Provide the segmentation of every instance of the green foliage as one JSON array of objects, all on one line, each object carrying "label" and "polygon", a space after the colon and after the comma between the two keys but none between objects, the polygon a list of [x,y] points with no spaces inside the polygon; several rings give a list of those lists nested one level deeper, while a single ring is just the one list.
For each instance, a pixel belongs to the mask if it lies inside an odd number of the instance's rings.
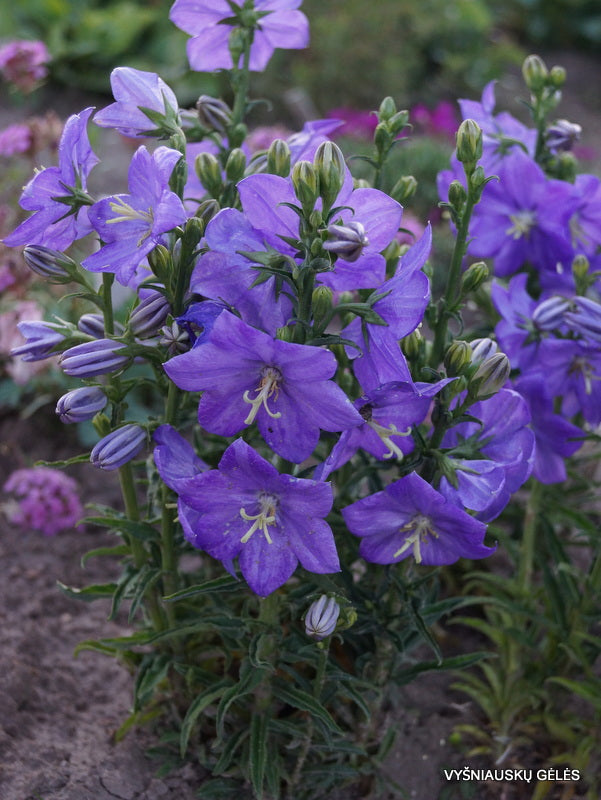
[{"label": "green foliage", "polygon": [[519,37],[546,47],[579,47],[596,48],[601,42],[601,10],[596,0],[505,0],[501,3],[496,0],[492,4],[501,24]]},{"label": "green foliage", "polygon": [[[587,798],[597,798],[599,789],[595,744],[601,734],[601,685],[594,666],[601,652],[601,637],[598,632],[601,619],[601,544],[598,511],[594,508],[592,491],[583,480],[575,480],[562,496],[537,484],[532,489],[523,537],[519,520],[515,519],[512,532],[501,528],[502,544],[513,557],[512,578],[481,570],[473,574],[465,591],[480,598],[484,616],[456,618],[454,622],[468,625],[489,639],[498,658],[478,664],[478,673],[463,672],[454,687],[469,695],[485,718],[485,725],[459,725],[457,731],[473,744],[469,754],[492,756],[497,764],[555,764],[579,770],[588,789]],[[548,796],[551,786],[540,780],[534,795],[538,800]]]}]

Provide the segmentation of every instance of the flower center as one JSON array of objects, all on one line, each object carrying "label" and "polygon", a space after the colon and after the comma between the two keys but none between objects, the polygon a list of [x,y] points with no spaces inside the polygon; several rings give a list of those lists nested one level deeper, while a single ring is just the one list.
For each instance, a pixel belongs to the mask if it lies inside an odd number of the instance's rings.
[{"label": "flower center", "polygon": [[418,513],[406,524],[401,527],[399,532],[403,532],[407,531],[409,535],[406,538],[404,543],[401,548],[394,553],[393,558],[397,558],[411,547],[416,563],[420,564],[422,560],[421,551],[421,545],[428,542],[429,537],[439,538],[429,517]]},{"label": "flower center", "polygon": [[279,384],[282,379],[282,374],[278,368],[271,366],[264,366],[260,372],[261,379],[257,388],[253,390],[256,394],[255,398],[251,399],[249,390],[245,391],[243,397],[244,402],[249,403],[252,407],[247,417],[244,421],[247,425],[253,422],[262,405],[266,412],[271,417],[275,419],[281,417],[281,413],[272,411],[267,404],[269,399],[274,395],[276,402],[279,394]]},{"label": "flower center", "polygon": [[148,231],[144,233],[137,243],[137,247],[140,247],[146,239],[150,236],[153,222],[153,211],[151,207],[146,212],[135,209],[121,198],[118,197],[109,203],[111,210],[119,216],[107,220],[107,224],[112,224],[121,222],[142,221],[148,224]]},{"label": "flower center", "polygon": [[395,424],[385,427],[373,419],[373,406],[369,403],[362,406],[359,411],[365,422],[381,439],[388,449],[381,458],[386,459],[394,458],[396,456],[400,461],[405,456],[400,448],[391,438],[393,436],[407,436],[411,434],[411,428],[409,427],[404,431],[399,431]]},{"label": "flower center", "polygon": [[258,500],[260,510],[258,514],[252,515],[247,514],[244,508],[239,509],[239,513],[242,518],[253,523],[240,540],[243,544],[248,542],[256,530],[261,530],[268,544],[274,543],[268,531],[268,526],[272,526],[276,524],[276,511],[278,503],[278,498],[272,495],[265,493],[260,493]]},{"label": "flower center", "polygon": [[536,223],[536,212],[529,210],[523,210],[515,214],[509,216],[510,219],[513,224],[506,230],[506,234],[517,240],[523,237],[528,237],[531,229]]},{"label": "flower center", "polygon": [[582,356],[577,356],[572,361],[569,370],[569,374],[581,373],[585,388],[585,392],[588,396],[592,394],[592,381],[601,379],[595,375],[591,364]]}]

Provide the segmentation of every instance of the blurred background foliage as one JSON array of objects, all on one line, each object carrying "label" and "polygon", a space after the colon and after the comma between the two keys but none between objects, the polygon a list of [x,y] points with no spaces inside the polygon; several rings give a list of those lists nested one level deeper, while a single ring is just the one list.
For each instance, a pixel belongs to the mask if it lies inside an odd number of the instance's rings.
[{"label": "blurred background foliage", "polygon": [[[311,20],[312,43],[308,51],[276,52],[275,61],[265,75],[256,76],[256,93],[275,99],[276,112],[291,105],[286,92],[291,85],[301,87],[318,115],[341,105],[368,110],[384,95],[393,95],[402,106],[476,92],[492,77],[497,77],[508,65],[521,63],[526,45],[595,48],[601,43],[601,7],[598,0],[385,0],[375,3],[364,0],[304,0],[303,9]],[[173,0],[22,0],[18,3],[1,0],[2,38],[43,39],[52,54],[52,80],[96,92],[109,92],[109,70],[118,64],[159,72],[175,89],[182,104],[191,103],[199,92],[217,93],[223,89],[218,76],[188,74],[185,49],[187,36],[165,20]]]}]

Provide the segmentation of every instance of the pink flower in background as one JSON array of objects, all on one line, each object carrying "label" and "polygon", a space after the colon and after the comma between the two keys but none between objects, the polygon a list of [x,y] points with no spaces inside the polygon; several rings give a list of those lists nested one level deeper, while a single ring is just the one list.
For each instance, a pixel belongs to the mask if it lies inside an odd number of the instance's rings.
[{"label": "pink flower in background", "polygon": [[378,115],[370,111],[358,110],[348,107],[340,107],[332,109],[328,112],[328,117],[342,121],[343,124],[336,132],[335,138],[342,137],[348,137],[361,140],[370,140],[378,123]]},{"label": "pink flower in background", "polygon": [[10,522],[17,525],[39,531],[48,536],[54,535],[60,531],[74,527],[83,515],[83,508],[79,498],[77,483],[74,480],[58,470],[46,467],[36,467],[15,470],[4,485],[3,490],[12,494],[17,498],[15,502],[4,504],[4,510]]},{"label": "pink flower in background", "polygon": [[47,76],[46,64],[52,59],[43,41],[14,40],[0,48],[0,71],[4,79],[22,92],[29,93]]},{"label": "pink flower in background", "polygon": [[267,150],[275,139],[281,139],[286,140],[293,132],[281,125],[274,125],[272,126],[259,126],[249,133],[246,143],[251,153],[255,153],[263,150]]},{"label": "pink flower in background", "polygon": [[411,109],[411,120],[419,126],[423,133],[434,136],[441,136],[448,139],[453,145],[455,141],[455,136],[459,123],[457,117],[457,113],[454,106],[451,102],[442,100],[432,110],[422,104],[418,104]]},{"label": "pink flower in background", "polygon": [[26,124],[18,123],[11,125],[0,131],[0,156],[6,157],[26,153],[32,147],[32,133],[30,127]]}]

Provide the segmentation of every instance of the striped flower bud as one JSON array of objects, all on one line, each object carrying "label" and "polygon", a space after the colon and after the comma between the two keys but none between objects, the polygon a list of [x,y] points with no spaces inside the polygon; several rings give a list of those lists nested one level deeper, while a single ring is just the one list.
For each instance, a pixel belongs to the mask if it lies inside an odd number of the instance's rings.
[{"label": "striped flower bud", "polygon": [[498,352],[498,344],[493,340],[487,337],[472,340],[469,344],[471,349],[471,365],[478,364],[492,356]]},{"label": "striped flower bud", "polygon": [[457,132],[456,154],[459,161],[465,164],[475,165],[482,155],[482,131],[478,123],[471,119],[465,119],[461,124]]},{"label": "striped flower bud", "polygon": [[53,349],[65,339],[65,330],[64,326],[42,321],[24,321],[17,324],[18,330],[26,340],[25,344],[13,348],[10,352],[11,357],[19,357],[26,362],[31,362],[43,360],[53,355]]},{"label": "striped flower bud", "polygon": [[196,173],[202,185],[211,195],[216,196],[220,195],[223,189],[223,181],[219,162],[215,156],[210,153],[204,152],[197,155],[194,164]]},{"label": "striped flower bud", "polygon": [[155,335],[161,329],[165,322],[170,311],[170,307],[166,298],[159,292],[153,292],[145,297],[131,313],[129,319],[128,326],[133,335],[139,338],[145,338]]},{"label": "striped flower bud", "polygon": [[532,314],[532,321],[536,329],[543,331],[551,331],[559,328],[564,321],[564,316],[570,307],[570,303],[567,298],[560,296],[553,296],[541,302],[537,305]]},{"label": "striped flower bud", "polygon": [[68,349],[61,355],[59,363],[65,374],[75,377],[89,378],[118,371],[127,365],[131,361],[124,345],[112,339],[98,339],[93,341],[80,344]]},{"label": "striped flower bud", "polygon": [[[77,323],[77,327],[81,332],[98,339],[105,338],[106,333],[104,319],[103,315],[98,313],[88,313],[81,316]],[[122,324],[115,321],[113,332],[120,336],[124,333],[124,328]]]},{"label": "striped flower bud", "polygon": [[39,245],[29,245],[24,248],[23,255],[25,262],[33,272],[45,278],[51,282],[59,284],[66,283],[72,280],[77,269],[77,265],[75,261],[60,251]]},{"label": "striped flower bud", "polygon": [[147,437],[146,431],[137,424],[128,424],[110,433],[97,443],[90,454],[90,461],[94,466],[107,471],[115,470],[132,460],[139,453],[146,441]]},{"label": "striped flower bud", "polygon": [[495,394],[504,386],[508,379],[511,371],[510,361],[504,353],[498,352],[480,363],[476,371],[469,381],[468,390],[470,395],[479,400],[487,399]]},{"label": "striped flower bud", "polygon": [[203,94],[197,100],[196,107],[200,124],[207,129],[216,131],[224,134],[232,122],[232,112],[230,108],[223,100]]},{"label": "striped flower bud", "polygon": [[582,130],[581,126],[564,119],[558,119],[546,129],[544,138],[547,146],[551,153],[555,154],[562,151],[571,151],[576,143],[580,138]]},{"label": "striped flower bud", "polygon": [[246,166],[246,154],[239,148],[234,148],[230,153],[226,162],[225,168],[226,176],[230,182],[237,183],[244,177]]},{"label": "striped flower bud", "polygon": [[76,423],[92,419],[96,414],[104,409],[108,401],[104,391],[99,386],[86,386],[71,391],[60,397],[57,403],[56,412],[62,422],[67,424]]},{"label": "striped flower bud", "polygon": [[327,230],[329,238],[323,245],[324,249],[328,250],[342,259],[351,263],[357,261],[362,254],[364,247],[368,245],[369,241],[366,235],[364,226],[359,221],[351,221],[345,224],[334,224],[329,226]]},{"label": "striped flower bud", "polygon": [[319,178],[316,170],[311,162],[304,160],[300,160],[295,163],[292,171],[291,178],[295,194],[302,206],[306,214],[309,214],[313,209],[320,194],[320,189]]},{"label": "striped flower bud", "polygon": [[329,209],[336,199],[344,183],[346,172],[346,165],[343,153],[337,145],[330,141],[325,141],[318,147],[314,157],[314,164],[319,180],[319,191],[325,206]]},{"label": "striped flower bud", "polygon": [[532,54],[527,57],[524,62],[522,68],[523,77],[527,87],[535,94],[545,87],[549,75],[548,70],[544,62],[538,55]]},{"label": "striped flower bud", "polygon": [[318,641],[320,641],[329,636],[335,631],[336,626],[340,612],[340,607],[334,598],[329,597],[324,594],[319,599],[312,603],[307,612],[305,618],[305,631],[306,635]]},{"label": "striped flower bud", "polygon": [[290,148],[286,141],[279,139],[275,139],[271,144],[267,152],[267,172],[283,177],[288,177],[291,165],[291,153]]},{"label": "striped flower bud", "polygon": [[478,289],[488,278],[490,273],[488,267],[485,262],[477,262],[472,264],[471,264],[463,274],[461,280],[461,292],[465,295]]},{"label": "striped flower bud", "polygon": [[467,367],[471,364],[472,356],[471,349],[469,343],[463,340],[456,340],[450,345],[445,354],[444,359],[444,363],[448,376],[455,377],[461,375]]}]

